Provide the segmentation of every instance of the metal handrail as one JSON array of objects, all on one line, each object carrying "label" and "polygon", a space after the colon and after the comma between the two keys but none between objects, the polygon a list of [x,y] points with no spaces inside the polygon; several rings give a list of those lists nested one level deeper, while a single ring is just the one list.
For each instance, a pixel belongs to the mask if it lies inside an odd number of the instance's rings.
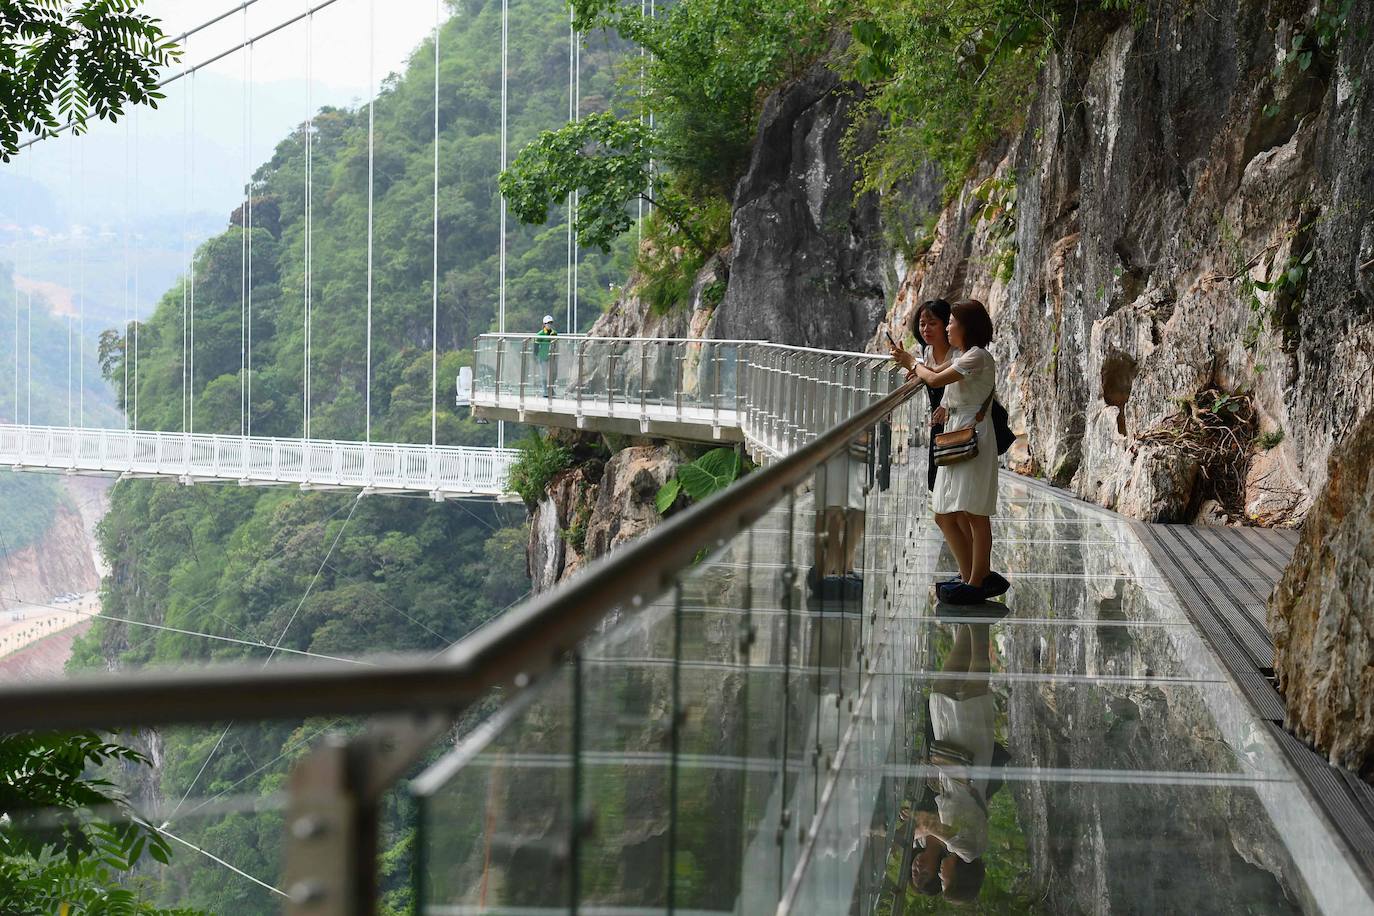
[{"label": "metal handrail", "polygon": [[199,723],[211,721],[429,711],[456,714],[493,687],[525,688],[577,646],[615,606],[634,611],[645,606],[693,563],[701,548],[723,543],[757,520],[827,460],[914,395],[923,386],[911,380],[816,439],[707,500],[666,521],[640,539],[591,564],[583,574],[518,607],[435,657],[413,655],[387,657],[368,667],[335,663],[284,663],[267,668],[231,664],[188,672],[144,671],[135,677],[103,675],[34,682],[0,691],[0,733],[31,729],[54,730]]}]

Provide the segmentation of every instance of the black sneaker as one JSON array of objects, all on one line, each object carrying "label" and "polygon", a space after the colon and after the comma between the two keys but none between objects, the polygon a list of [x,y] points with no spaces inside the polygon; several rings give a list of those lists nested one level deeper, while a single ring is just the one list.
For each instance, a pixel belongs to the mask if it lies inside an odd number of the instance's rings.
[{"label": "black sneaker", "polygon": [[995,572],[989,572],[983,582],[983,590],[986,598],[991,598],[1000,596],[1006,593],[1010,587],[1008,580],[1000,574]]}]

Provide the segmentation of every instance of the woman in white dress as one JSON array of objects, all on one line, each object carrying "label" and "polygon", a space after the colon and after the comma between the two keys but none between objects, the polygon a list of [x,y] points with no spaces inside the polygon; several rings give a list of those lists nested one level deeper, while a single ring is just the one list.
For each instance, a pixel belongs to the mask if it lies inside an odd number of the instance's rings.
[{"label": "woman in white dress", "polygon": [[934,515],[959,566],[959,579],[938,583],[938,597],[953,604],[975,604],[1008,591],[1007,579],[990,570],[991,516],[996,512],[998,467],[995,435],[989,411],[996,381],[996,361],[986,348],[992,340],[992,323],[983,304],[975,300],[966,300],[953,304],[947,334],[952,347],[948,361],[932,368],[919,362],[900,346],[893,346],[893,357],[930,387],[945,388],[942,404],[946,411],[945,433],[973,426],[977,428],[978,452],[972,459],[938,468],[932,499]]}]

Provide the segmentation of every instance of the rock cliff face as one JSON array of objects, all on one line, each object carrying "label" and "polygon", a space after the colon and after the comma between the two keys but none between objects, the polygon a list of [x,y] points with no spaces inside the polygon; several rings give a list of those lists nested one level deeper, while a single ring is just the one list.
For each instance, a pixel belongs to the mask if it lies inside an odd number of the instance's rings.
[{"label": "rock cliff face", "polygon": [[1277,588],[1268,618],[1275,641],[1275,670],[1286,701],[1289,727],[1327,752],[1331,761],[1374,779],[1374,414],[1369,414],[1331,460],[1326,486],[1309,516],[1294,558]]},{"label": "rock cliff face", "polygon": [[88,538],[81,514],[74,506],[64,503],[57,508],[50,526],[40,541],[0,559],[0,580],[6,584],[0,595],[0,609],[28,603],[48,604],[54,596],[69,592],[84,593],[98,588],[100,579],[93,557],[92,543]]},{"label": "rock cliff face", "polygon": [[621,449],[602,465],[596,461],[582,463],[556,476],[549,486],[545,499],[534,509],[530,527],[529,556],[533,592],[543,591],[580,569],[584,565],[650,529],[659,519],[654,502],[658,490],[688,458],[673,443],[654,445],[634,445]]},{"label": "rock cliff face", "polygon": [[[1308,4],[1206,2],[1193,4],[1152,3],[1144,28],[1125,20],[1098,19],[1075,30],[1065,52],[1049,60],[1024,129],[988,160],[938,218],[933,246],[909,270],[889,319],[903,323],[922,299],[966,295],[986,301],[996,320],[1002,394],[1028,434],[1025,465],[1099,503],[1147,520],[1190,520],[1207,496],[1220,496],[1232,512],[1266,524],[1300,523],[1325,475],[1326,458],[1359,415],[1374,403],[1374,273],[1359,268],[1374,254],[1374,99],[1369,4],[1357,4],[1335,60],[1273,72]],[[1210,403],[1215,392],[1248,395],[1256,420],[1238,431],[1239,466],[1222,468],[1232,455],[1180,451],[1180,404]],[[1270,283],[1313,251],[1302,280],[1265,292],[1252,282]],[[1012,221],[988,219],[990,202],[1008,209]],[[1250,446],[1252,436],[1270,445],[1268,452]]]}]

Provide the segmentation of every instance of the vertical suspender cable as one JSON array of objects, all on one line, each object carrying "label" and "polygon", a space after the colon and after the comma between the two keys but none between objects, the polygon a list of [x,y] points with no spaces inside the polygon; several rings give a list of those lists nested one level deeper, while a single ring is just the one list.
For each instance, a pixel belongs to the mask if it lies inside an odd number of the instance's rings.
[{"label": "vertical suspender cable", "polygon": [[122,330],[123,346],[123,398],[121,405],[124,415],[126,430],[130,427],[129,417],[130,309],[129,287],[130,277],[129,265],[130,255],[129,239],[130,225],[129,215],[130,205],[130,183],[127,179],[131,172],[130,151],[130,135],[129,120],[125,120],[125,158],[124,209],[123,254],[124,269],[123,286],[123,310],[124,318]]},{"label": "vertical suspender cable", "polygon": [[132,301],[133,317],[133,379],[132,398],[133,402],[132,427],[136,432],[138,428],[138,414],[139,388],[138,384],[140,321],[137,312],[140,302],[140,263],[137,234],[141,210],[139,206],[141,119],[137,109],[133,116],[134,137],[133,160],[134,180],[133,205],[134,209],[133,284],[133,297]]},{"label": "vertical suspender cable", "polygon": [[182,315],[181,362],[182,397],[181,431],[188,432],[188,413],[189,391],[188,377],[189,365],[189,271],[187,267],[189,263],[188,245],[189,231],[189,189],[190,185],[188,144],[190,132],[189,111],[189,96],[182,85],[183,102],[182,160],[183,206],[181,233],[181,250],[183,270],[181,281]]},{"label": "vertical suspender cable", "polygon": [[375,162],[375,111],[376,97],[375,74],[375,0],[369,0],[369,61],[368,65],[369,87],[368,122],[368,195],[367,256],[366,333],[365,400],[365,441],[370,443],[371,417],[372,332],[372,312],[374,253],[374,212],[375,190],[374,174]]},{"label": "vertical suspender cable", "polygon": [[[642,126],[645,122],[645,107],[644,100],[646,88],[646,78],[645,49],[642,44],[639,50],[640,62],[639,84],[640,98],[640,108],[639,121]],[[643,194],[636,199],[637,209],[637,241],[642,244],[643,232],[644,204]],[[640,0],[641,5],[640,14],[642,19],[647,16],[647,0]]]},{"label": "vertical suspender cable", "polygon": [[[73,424],[73,387],[74,371],[73,348],[73,326],[71,318],[71,303],[69,298],[66,316],[67,332],[67,411],[66,426],[70,428]],[[77,222],[69,224],[70,237],[66,252],[66,286],[69,296],[75,285],[76,238]],[[68,145],[68,187],[77,190],[77,151],[75,143],[75,132],[68,136],[71,141]],[[79,220],[81,213],[81,206],[79,202],[75,213]]]},{"label": "vertical suspender cable", "polygon": [[[80,245],[78,252],[78,300],[77,373],[78,425],[85,428],[84,415],[84,353],[85,283],[86,261],[85,254],[86,228],[83,224],[81,228]],[[84,205],[87,196],[85,158],[83,145],[80,149],[81,199]]]},{"label": "vertical suspender cable", "polygon": [[[508,118],[508,40],[509,0],[501,1],[500,83],[500,171],[504,172],[507,166]],[[499,208],[498,320],[498,332],[504,334],[506,330],[506,285],[507,203],[504,195],[500,193]],[[504,447],[505,435],[504,420],[498,424],[498,447]]]},{"label": "vertical suspender cable", "polygon": [[306,439],[310,438],[310,410],[311,404],[310,375],[312,316],[313,192],[313,12],[306,20],[306,89],[307,115],[305,135],[306,172],[304,262],[303,347],[302,387],[303,391],[303,417],[302,436]]},{"label": "vertical suspender cable", "polygon": [[[576,328],[573,322],[573,253],[574,237],[573,192],[568,193],[565,204],[565,216],[567,223],[567,263],[566,286],[566,310],[565,327],[569,333],[576,333]],[[570,4],[569,13],[568,80],[568,123],[573,122],[575,118],[574,77],[576,34],[574,20],[574,12]]]},{"label": "vertical suspender cable", "polygon": [[[26,356],[25,360],[26,396],[25,425],[32,425],[32,389],[31,380],[32,358],[32,293],[31,289],[26,292]],[[28,251],[29,257],[29,269],[25,272],[32,276],[33,250],[31,246]],[[32,156],[29,156],[29,180],[31,187],[33,180]]]},{"label": "vertical suspender cable", "polygon": [[[579,266],[580,258],[579,254],[580,244],[574,235],[573,259],[572,268],[573,273],[572,320],[569,331],[575,333],[579,326],[578,308],[579,304]],[[574,71],[574,121],[580,121],[580,61],[581,41],[576,41],[575,46]],[[580,210],[580,194],[576,189],[573,193],[573,213],[575,221]]]},{"label": "vertical suspender cable", "polygon": [[433,257],[432,280],[432,381],[431,404],[431,446],[437,446],[438,316],[439,249],[439,148],[440,144],[439,121],[440,89],[439,69],[440,63],[440,35],[442,20],[442,0],[435,1],[434,49],[433,182]]},{"label": "vertical suspender cable", "polygon": [[241,135],[242,149],[242,164],[244,180],[244,202],[239,215],[241,234],[241,281],[240,402],[239,409],[240,435],[247,435],[247,336],[248,322],[247,307],[248,285],[248,262],[247,258],[248,230],[246,218],[249,188],[248,172],[249,166],[249,156],[247,134],[249,83],[247,42],[248,36],[248,21],[245,7],[243,19],[244,58],[243,63],[243,118]]},{"label": "vertical suspender cable", "polygon": [[252,437],[253,355],[253,294],[254,290],[253,257],[253,239],[252,152],[251,148],[253,136],[253,67],[254,43],[248,43],[247,52],[248,83],[246,88],[248,97],[247,106],[247,136],[245,155],[248,165],[246,189],[247,265],[246,384],[246,435]]},{"label": "vertical suspender cable", "polygon": [[[189,339],[187,349],[188,367],[187,371],[188,431],[194,434],[195,370],[195,309],[196,287],[196,246],[193,232],[188,242],[189,252],[189,294],[188,325]],[[190,97],[189,174],[188,213],[194,209],[195,199],[195,146],[196,116],[195,97],[197,82],[194,71],[191,75],[189,90]]]}]

